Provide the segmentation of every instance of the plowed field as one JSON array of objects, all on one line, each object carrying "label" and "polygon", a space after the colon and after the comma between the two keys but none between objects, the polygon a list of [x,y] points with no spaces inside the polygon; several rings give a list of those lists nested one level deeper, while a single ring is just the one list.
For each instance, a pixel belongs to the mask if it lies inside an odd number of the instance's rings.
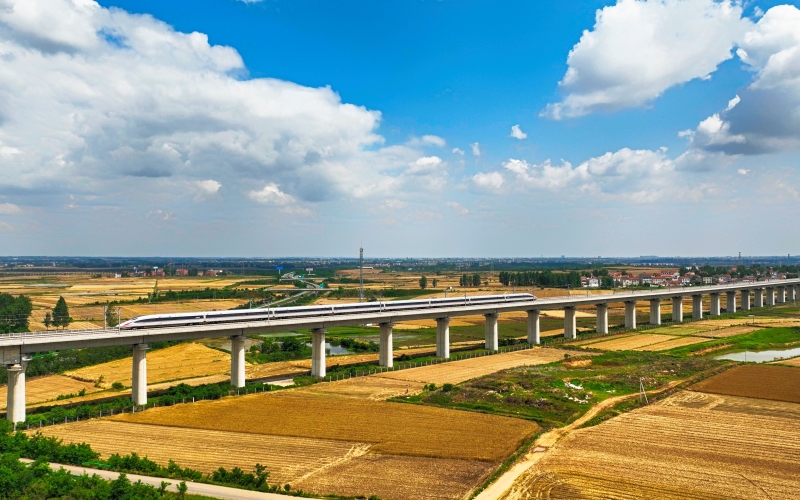
[{"label": "plowed field", "polygon": [[606,350],[633,350],[654,344],[676,339],[675,336],[651,334],[637,334],[631,336],[594,343],[590,344],[591,348]]},{"label": "plowed field", "polygon": [[540,499],[716,499],[797,498],[797,458],[800,454],[800,443],[797,439],[797,421],[800,405],[795,404],[684,392],[659,403],[619,416],[597,426],[576,431],[561,440],[515,483],[512,491],[502,498],[519,500]]},{"label": "plowed field", "polygon": [[[59,395],[76,394],[82,389],[89,393],[100,390],[94,387],[94,383],[81,381],[60,375],[51,375],[26,379],[26,403],[30,405],[47,401],[55,400]],[[7,402],[7,386],[3,384],[0,388],[0,407],[5,409]]]},{"label": "plowed field", "polygon": [[545,348],[537,348],[486,356],[451,362],[381,374],[376,376],[399,380],[440,384],[449,383],[456,384],[474,378],[502,370],[519,366],[545,364],[564,359],[564,355],[567,351]]},{"label": "plowed field", "polygon": [[719,394],[757,398],[800,403],[800,369],[791,366],[769,365],[746,365],[736,367],[693,385],[690,390]]},{"label": "plowed field", "polygon": [[328,439],[373,443],[373,451],[390,454],[492,461],[502,460],[512,452],[520,440],[534,433],[539,427],[532,422],[497,416],[396,403],[379,402],[349,398],[297,394],[293,390],[281,393],[261,394],[154,409],[139,413],[114,416],[113,420],[118,421],[233,432]]},{"label": "plowed field", "polygon": [[[154,383],[203,376],[230,373],[230,354],[193,343],[185,343],[147,353],[147,377],[148,383]],[[68,372],[64,375],[80,380],[89,381],[97,381],[103,376],[103,386],[110,387],[112,383],[118,381],[127,386],[131,386],[132,368],[132,358],[129,357]]]}]

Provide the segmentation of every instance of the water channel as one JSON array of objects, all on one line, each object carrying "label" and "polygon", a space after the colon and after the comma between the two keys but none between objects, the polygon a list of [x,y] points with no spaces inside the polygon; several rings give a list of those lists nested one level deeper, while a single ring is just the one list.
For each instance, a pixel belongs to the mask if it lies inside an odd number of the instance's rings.
[{"label": "water channel", "polygon": [[746,351],[730,353],[718,356],[714,359],[762,363],[774,361],[780,359],[790,358],[800,356],[800,347],[795,348],[778,350],[752,351]]}]

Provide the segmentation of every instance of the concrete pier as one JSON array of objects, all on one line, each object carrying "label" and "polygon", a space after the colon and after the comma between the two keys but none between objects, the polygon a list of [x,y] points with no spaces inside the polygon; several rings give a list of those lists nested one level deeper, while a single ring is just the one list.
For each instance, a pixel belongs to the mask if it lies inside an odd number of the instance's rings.
[{"label": "concrete pier", "polygon": [[132,347],[133,356],[132,371],[132,388],[131,397],[134,405],[142,406],[147,404],[147,376],[146,353],[148,346],[147,344],[134,344]]},{"label": "concrete pier", "polygon": [[657,325],[661,324],[661,299],[652,299],[649,301],[650,305],[650,324]]},{"label": "concrete pier", "polygon": [[564,310],[564,335],[565,339],[575,339],[577,335],[576,326],[576,317],[575,313],[576,309],[575,307],[565,307]]},{"label": "concrete pier", "polygon": [[683,297],[672,297],[672,322],[679,323],[683,322]]},{"label": "concrete pier", "polygon": [[741,308],[743,311],[747,311],[751,309],[750,291],[748,290],[742,290],[741,293]]},{"label": "concrete pier", "polygon": [[726,292],[726,313],[735,313],[737,309],[736,306],[736,291]]},{"label": "concrete pier", "polygon": [[764,306],[764,289],[758,288],[754,290],[754,307],[758,307],[759,308]]},{"label": "concrete pier", "polygon": [[436,318],[437,327],[436,346],[436,357],[442,359],[449,359],[450,355],[449,348],[449,329],[450,317]]},{"label": "concrete pier", "polygon": [[312,363],[311,376],[321,379],[325,377],[326,373],[326,349],[325,345],[326,329],[322,328],[311,329],[312,337]]},{"label": "concrete pier", "polygon": [[794,285],[790,285],[786,287],[786,301],[789,302],[794,302],[796,299],[796,288]]},{"label": "concrete pier", "polygon": [[230,382],[232,387],[241,388],[245,386],[245,346],[246,336],[230,336],[231,344],[231,365]]},{"label": "concrete pier", "polygon": [[777,289],[777,296],[776,301],[778,304],[782,304],[786,302],[786,290],[785,286],[778,286]]},{"label": "concrete pier", "polygon": [[714,317],[720,316],[721,312],[720,302],[720,293],[710,293],[710,309],[709,316]]},{"label": "concrete pier", "polygon": [[632,301],[624,302],[625,306],[625,329],[636,329],[636,302]]},{"label": "concrete pier", "polygon": [[495,312],[490,314],[485,314],[485,350],[498,351],[498,316]]},{"label": "concrete pier", "polygon": [[703,318],[702,301],[702,295],[692,295],[692,318],[696,320]]},{"label": "concrete pier", "polygon": [[380,330],[379,353],[379,365],[385,367],[393,367],[393,323],[380,323],[379,326]]},{"label": "concrete pier", "polygon": [[775,291],[774,287],[767,287],[766,290],[766,305],[770,306],[774,306],[775,304]]},{"label": "concrete pier", "polygon": [[527,313],[527,339],[528,343],[535,345],[540,345],[540,314],[539,310],[528,310]]},{"label": "concrete pier", "polygon": [[603,334],[608,334],[609,330],[608,321],[608,303],[596,304],[596,332]]},{"label": "concrete pier", "polygon": [[25,372],[26,363],[21,363],[6,366],[8,376],[7,397],[7,420],[13,423],[25,422],[26,416]]}]

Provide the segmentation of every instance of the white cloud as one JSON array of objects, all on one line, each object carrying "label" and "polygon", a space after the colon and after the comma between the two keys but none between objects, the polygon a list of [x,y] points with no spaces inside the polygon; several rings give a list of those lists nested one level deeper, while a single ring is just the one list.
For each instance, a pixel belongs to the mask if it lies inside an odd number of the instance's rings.
[{"label": "white cloud", "polygon": [[476,187],[484,191],[499,192],[504,182],[503,176],[498,172],[491,172],[487,173],[479,172],[472,177],[472,180]]},{"label": "white cloud", "polygon": [[[425,135],[415,145],[383,145],[384,139],[376,133],[381,113],[346,103],[329,87],[311,88],[271,78],[249,78],[241,57],[234,48],[211,45],[203,33],[182,33],[148,15],[132,15],[120,9],[107,9],[90,0],[0,0],[0,160],[0,189],[34,191],[43,187],[57,191],[102,194],[124,189],[134,179],[153,180],[147,187],[151,195],[161,188],[164,196],[180,197],[173,185],[224,178],[227,189],[245,191],[266,178],[282,186],[293,198],[309,201],[386,195],[398,186],[397,172],[421,154],[417,147],[447,145],[439,136]],[[156,180],[167,178],[176,181],[169,186]]]},{"label": "white cloud", "polygon": [[11,214],[18,214],[22,212],[19,206],[11,203],[0,203],[0,214],[10,215]]},{"label": "white cloud", "polygon": [[747,175],[750,171],[750,170],[742,168],[738,168],[740,169],[737,169],[737,173],[742,176],[743,176]]},{"label": "white cloud", "polygon": [[162,210],[158,209],[159,210],[150,211],[147,215],[147,217],[157,218],[166,221],[175,220],[176,218],[172,212]]},{"label": "white cloud", "polygon": [[196,192],[194,199],[197,202],[201,202],[212,198],[217,195],[222,185],[220,182],[212,179],[207,179],[205,180],[195,181],[190,184]]},{"label": "white cloud", "polygon": [[791,5],[780,5],[769,9],[751,29],[744,34],[739,44],[737,55],[754,73],[754,80],[733,98],[725,109],[701,121],[691,139],[690,146],[732,155],[739,154],[758,154],[800,148],[800,10]]},{"label": "white cloud", "polygon": [[469,212],[468,208],[457,202],[454,201],[450,201],[446,203],[446,205],[451,208],[457,213],[462,216],[469,214]]},{"label": "white cloud", "polygon": [[457,148],[453,148],[452,151],[453,154],[457,154],[463,156],[465,155],[465,153],[462,149],[455,147]]},{"label": "white cloud", "polygon": [[398,210],[403,208],[407,206],[407,202],[397,199],[387,199],[384,204],[384,208],[391,210]]},{"label": "white cloud", "polygon": [[249,191],[247,194],[250,199],[260,204],[279,205],[288,205],[296,202],[295,198],[281,191],[277,184],[273,183],[268,183],[260,190]]},{"label": "white cloud", "polygon": [[513,125],[511,128],[510,136],[517,139],[521,140],[527,138],[527,133],[523,132],[518,124],[517,125]]},{"label": "white cloud", "polygon": [[473,155],[477,157],[481,156],[481,151],[480,146],[478,142],[477,142],[469,144]]},{"label": "white cloud", "polygon": [[410,164],[407,172],[411,174],[423,174],[437,171],[442,164],[442,159],[436,156],[431,156],[429,157],[423,157],[419,158]]},{"label": "white cloud", "polygon": [[554,119],[574,117],[598,111],[606,111],[647,104],[671,87],[695,79],[709,78],[720,63],[731,58],[734,45],[752,24],[748,19],[742,19],[742,8],[739,2],[728,0],[619,0],[617,4],[598,10],[594,29],[584,31],[580,40],[570,52],[567,60],[568,70],[559,85],[566,95],[562,102],[549,104],[542,114]]},{"label": "white cloud", "polygon": [[0,232],[7,231],[13,231],[13,226],[7,223],[0,221]]}]

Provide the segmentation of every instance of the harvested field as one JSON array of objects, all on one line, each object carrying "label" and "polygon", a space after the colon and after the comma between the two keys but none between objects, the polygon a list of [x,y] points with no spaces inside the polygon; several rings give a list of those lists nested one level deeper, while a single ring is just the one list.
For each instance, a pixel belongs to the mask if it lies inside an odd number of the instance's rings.
[{"label": "harvested field", "polygon": [[672,340],[668,340],[664,342],[660,342],[635,349],[641,351],[663,351],[675,348],[709,341],[707,338],[689,337],[676,338]]},{"label": "harvested field", "polygon": [[733,327],[728,327],[711,330],[702,331],[697,334],[699,336],[711,338],[723,338],[750,333],[754,331],[762,329],[761,327],[753,326],[731,326]]},{"label": "harvested field", "polygon": [[711,393],[773,400],[800,403],[800,369],[791,366],[769,365],[745,365],[735,367],[720,374],[709,378],[691,386],[691,390]]},{"label": "harvested field", "polygon": [[310,367],[304,366],[302,359],[295,361],[289,361],[273,362],[261,364],[248,364],[246,367],[246,379],[265,379],[283,376],[292,376],[309,373]]},{"label": "harvested field", "polygon": [[708,331],[710,329],[707,327],[690,326],[686,325],[687,326],[680,325],[682,326],[667,326],[659,328],[648,330],[648,333],[655,334],[680,335],[687,335],[698,334],[704,331]]},{"label": "harvested field", "polygon": [[506,369],[520,366],[545,364],[564,359],[564,355],[568,351],[546,348],[536,348],[518,351],[461,360],[456,362],[450,362],[380,374],[376,377],[415,382],[440,384],[449,383],[456,384],[491,373]]},{"label": "harvested field", "polygon": [[796,440],[799,406],[795,404],[684,392],[657,403],[619,416],[597,426],[574,431],[559,442],[517,480],[512,491],[501,498],[518,500],[541,499],[623,499],[646,498],[671,499],[718,499],[793,498],[797,496],[797,458],[800,454],[800,441]]},{"label": "harvested field", "polygon": [[674,336],[653,334],[636,334],[629,336],[590,344],[591,348],[606,350],[633,350],[650,345],[679,338]]},{"label": "harvested field", "polygon": [[361,377],[343,380],[334,383],[316,384],[311,386],[295,389],[294,394],[303,393],[319,395],[340,396],[377,401],[383,401],[393,397],[416,394],[422,391],[424,383],[392,379],[374,376]]},{"label": "harvested field", "polygon": [[[83,389],[88,393],[101,390],[95,387],[93,383],[76,380],[62,375],[49,375],[45,376],[32,378],[26,380],[26,403],[29,405],[55,400],[59,395],[76,394]],[[0,388],[0,407],[5,409],[7,401],[7,386],[3,384]],[[65,400],[64,403],[68,403],[75,400]]]},{"label": "harvested field", "polygon": [[463,498],[476,486],[484,481],[496,465],[488,462],[415,457],[406,457],[376,454],[367,454],[333,466],[322,473],[312,475],[307,479],[291,484],[311,493],[356,496],[374,495],[387,499],[418,499],[433,500],[446,499],[459,500]]},{"label": "harvested field", "polygon": [[[230,354],[209,348],[197,343],[186,343],[150,352],[147,356],[147,377],[148,383],[153,383],[226,373],[230,373]],[[80,380],[95,382],[103,378],[102,386],[110,388],[112,383],[118,381],[127,386],[131,385],[132,357],[122,359],[67,372],[64,375]]]},{"label": "harvested field", "polygon": [[[98,419],[48,427],[41,429],[42,434],[60,438],[67,442],[86,442],[104,458],[114,453],[126,454],[134,452],[165,465],[170,459],[175,460],[181,465],[210,473],[220,467],[230,468],[239,467],[249,472],[257,462],[265,465],[270,473],[270,482],[291,483],[325,468],[364,454],[370,447],[364,443],[333,440],[246,434],[228,432],[147,425]],[[236,452],[230,452],[234,445]]]},{"label": "harvested field", "polygon": [[800,367],[800,357],[795,357],[795,358],[784,360],[778,361],[772,364],[777,364],[791,366]]},{"label": "harvested field", "polygon": [[398,403],[378,402],[353,398],[327,397],[285,391],[281,393],[261,394],[152,409],[140,413],[115,416],[112,420],[117,421],[232,432],[340,440],[374,444],[372,451],[390,454],[473,460],[499,461],[512,453],[520,441],[538,430],[536,423],[511,418]]},{"label": "harvested field", "polygon": [[580,346],[585,346],[601,342],[605,342],[611,340],[615,340],[630,337],[634,335],[628,332],[625,333],[601,336],[586,340],[571,342],[569,342],[569,345]]}]

